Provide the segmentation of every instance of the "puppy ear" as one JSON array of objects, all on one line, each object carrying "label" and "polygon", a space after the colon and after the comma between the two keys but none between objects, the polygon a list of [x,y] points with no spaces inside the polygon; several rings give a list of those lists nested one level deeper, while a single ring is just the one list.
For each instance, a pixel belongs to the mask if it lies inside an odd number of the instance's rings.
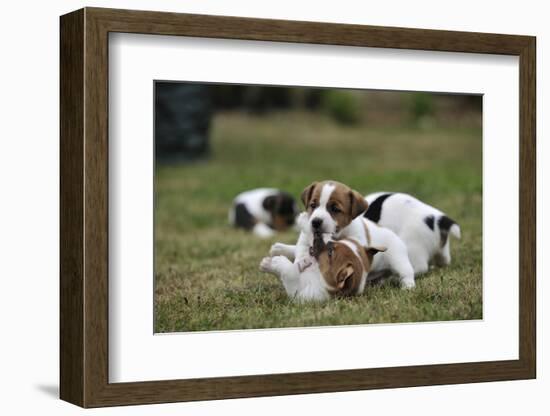
[{"label": "puppy ear", "polygon": [[336,277],[337,282],[337,287],[338,289],[342,289],[345,287],[346,283],[351,276],[352,276],[354,271],[353,268],[352,264],[347,264],[346,266],[339,271]]},{"label": "puppy ear", "polygon": [[271,196],[267,196],[263,201],[262,205],[264,209],[270,212],[274,212],[277,202],[277,197],[274,195],[269,195]]},{"label": "puppy ear", "polygon": [[384,252],[388,249],[385,247],[365,247],[365,252],[368,258],[370,263],[372,263],[373,258],[375,255],[376,254],[380,252]]},{"label": "puppy ear", "polygon": [[351,189],[349,193],[350,197],[351,217],[353,219],[366,211],[368,207],[368,204],[364,197],[358,192]]},{"label": "puppy ear", "polygon": [[308,186],[304,189],[301,195],[301,200],[305,207],[307,209],[310,200],[314,189],[318,182],[313,182]]}]

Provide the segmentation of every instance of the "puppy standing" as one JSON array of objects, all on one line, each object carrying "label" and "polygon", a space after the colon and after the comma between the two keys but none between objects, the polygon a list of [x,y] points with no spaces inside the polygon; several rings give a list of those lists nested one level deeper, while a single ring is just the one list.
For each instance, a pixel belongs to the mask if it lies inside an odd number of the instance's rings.
[{"label": "puppy standing", "polygon": [[369,205],[364,217],[383,227],[387,227],[396,233],[403,241],[407,247],[410,260],[416,275],[427,272],[431,263],[439,266],[445,266],[450,264],[451,260],[449,235],[459,239],[461,235],[460,227],[456,222],[437,209],[407,194],[401,193],[380,193],[369,194],[365,197]]},{"label": "puppy standing", "polygon": [[[402,288],[411,288],[415,287],[414,272],[407,254],[407,248],[401,239],[391,230],[377,226],[376,224],[361,215],[368,209],[368,204],[362,195],[343,184],[333,181],[313,182],[303,190],[301,198],[307,210],[308,226],[313,233],[326,233],[337,239],[350,238],[356,241],[362,247],[384,247],[388,249],[374,258],[371,269],[377,277],[384,271],[389,271],[397,277]],[[277,243],[271,247],[270,256],[282,255],[290,259],[295,259],[296,246]]]}]

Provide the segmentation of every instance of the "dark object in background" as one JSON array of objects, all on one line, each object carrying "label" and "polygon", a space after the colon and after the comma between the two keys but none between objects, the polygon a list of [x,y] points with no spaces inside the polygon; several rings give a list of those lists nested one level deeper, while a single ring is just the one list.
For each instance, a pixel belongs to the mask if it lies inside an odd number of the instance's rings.
[{"label": "dark object in background", "polygon": [[320,104],[324,90],[312,88],[271,86],[248,85],[226,84],[211,84],[211,99],[215,110],[243,110],[256,115],[261,115],[276,110],[302,109],[313,110],[317,109]]},{"label": "dark object in background", "polygon": [[209,153],[209,130],[212,113],[212,108],[209,89],[208,85],[191,84],[185,83],[155,82],[155,150],[156,160],[162,162],[169,162],[190,161],[206,157]]}]

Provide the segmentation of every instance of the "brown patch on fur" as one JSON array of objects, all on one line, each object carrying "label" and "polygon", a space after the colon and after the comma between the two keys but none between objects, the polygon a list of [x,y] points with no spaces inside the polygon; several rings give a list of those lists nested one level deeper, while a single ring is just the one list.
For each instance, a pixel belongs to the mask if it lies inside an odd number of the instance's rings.
[{"label": "brown patch on fur", "polygon": [[[307,211],[309,205],[312,198],[312,195],[314,191],[318,184],[318,182],[313,182],[303,190],[301,196],[301,200],[304,205]],[[319,198],[318,195],[317,198]]]},{"label": "brown patch on fur", "polygon": [[288,217],[283,215],[273,214],[272,217],[272,221],[271,226],[274,230],[279,231],[283,231],[289,228],[290,226],[288,223]]},{"label": "brown patch on fur", "polygon": [[345,296],[351,296],[357,293],[363,274],[364,269],[360,260],[346,244],[336,241],[329,243],[328,248],[319,255],[318,260],[320,270],[327,284],[329,292],[334,295]]},{"label": "brown patch on fur", "polygon": [[[369,272],[371,268],[373,257],[377,252],[387,250],[373,247],[366,248],[362,246],[356,241],[352,239],[344,239],[327,243],[324,247],[318,254],[317,259],[321,273],[327,284],[329,292],[335,296],[351,296],[357,294],[364,274]],[[345,241],[355,246],[357,253],[345,243],[342,242]]]}]

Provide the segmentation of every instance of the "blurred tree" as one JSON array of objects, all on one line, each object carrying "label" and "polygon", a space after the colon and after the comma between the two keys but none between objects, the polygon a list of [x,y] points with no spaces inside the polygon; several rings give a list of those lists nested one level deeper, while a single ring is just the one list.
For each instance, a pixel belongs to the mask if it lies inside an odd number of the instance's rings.
[{"label": "blurred tree", "polygon": [[321,104],[322,90],[313,88],[266,86],[255,86],[224,84],[208,85],[213,107],[216,110],[243,109],[255,114],[261,114],[272,110],[283,109],[301,109],[316,110]]},{"label": "blurred tree", "polygon": [[415,124],[420,124],[425,123],[427,119],[434,115],[434,107],[433,94],[426,93],[422,92],[418,92],[414,93],[410,96],[410,112],[412,119]]},{"label": "blurred tree", "polygon": [[343,125],[350,125],[359,124],[361,117],[361,103],[359,97],[352,91],[333,89],[328,89],[324,91],[323,89],[321,102],[324,109],[334,120]]},{"label": "blurred tree", "polygon": [[208,85],[204,85],[185,83],[155,82],[155,147],[156,161],[165,162],[192,160],[207,156],[209,152],[209,142],[208,138],[212,109]]}]

